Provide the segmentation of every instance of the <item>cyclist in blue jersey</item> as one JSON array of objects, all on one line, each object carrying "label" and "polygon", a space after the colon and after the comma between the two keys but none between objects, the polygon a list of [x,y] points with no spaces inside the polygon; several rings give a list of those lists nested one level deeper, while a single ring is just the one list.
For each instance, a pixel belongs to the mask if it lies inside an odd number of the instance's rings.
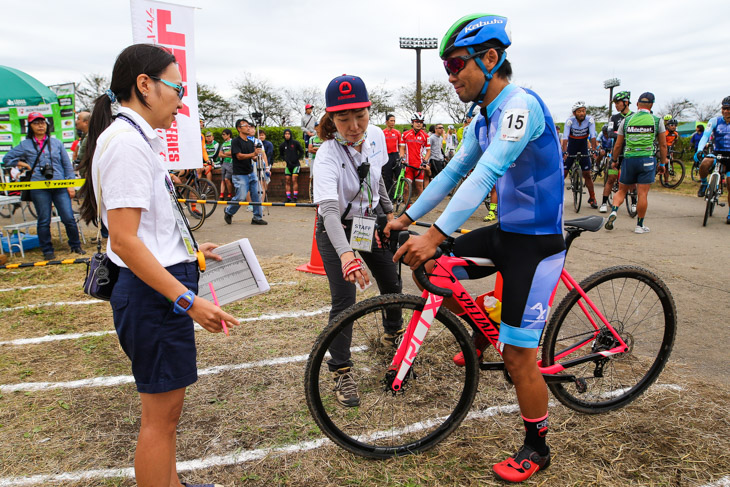
[{"label": "cyclist in blue jersey", "polygon": [[[546,443],[548,398],[546,385],[536,365],[535,356],[549,308],[550,297],[558,281],[565,259],[565,244],[562,232],[563,200],[563,167],[560,145],[553,118],[544,103],[536,93],[510,83],[512,68],[504,52],[511,44],[508,18],[496,15],[474,14],[462,18],[451,27],[441,42],[440,52],[451,83],[462,102],[473,102],[471,113],[477,106],[480,112],[466,129],[460,149],[412,206],[400,218],[389,223],[386,232],[404,229],[438,205],[469,171],[473,170],[454,195],[443,213],[424,235],[411,237],[395,254],[414,269],[431,259],[438,245],[470,217],[496,184],[499,200],[498,223],[475,230],[456,239],[453,248],[455,255],[491,258],[497,267],[463,268],[457,272],[459,279],[481,277],[499,271],[503,278],[503,301],[499,340],[504,344],[503,358],[515,388],[526,432],[523,446],[511,457],[492,467],[500,478],[516,482],[523,481],[550,464],[550,451]],[[445,305],[461,315],[460,308],[448,298]],[[480,353],[487,345],[481,340],[475,340]],[[463,357],[456,355],[455,362],[463,366]]]},{"label": "cyclist in blue jersey", "polygon": [[[721,116],[712,118],[708,123],[707,128],[704,132],[697,147],[697,151],[693,159],[698,162],[708,141],[710,136],[714,136],[714,148],[716,154],[722,154],[723,157],[730,157],[730,96],[726,96],[722,101],[721,108]],[[698,193],[698,197],[704,197],[708,184],[707,178],[709,174],[713,169],[716,162],[714,158],[707,157],[702,160],[699,171],[700,172],[701,184]],[[730,205],[730,167],[726,166],[726,183],[728,186],[728,202]],[[729,212],[726,222],[730,225],[730,214]]]},{"label": "cyclist in blue jersey", "polygon": [[595,196],[593,181],[590,174],[591,164],[591,157],[589,153],[588,145],[589,139],[594,155],[597,147],[595,124],[593,116],[588,116],[586,106],[583,101],[578,101],[573,105],[572,110],[573,115],[566,120],[561,144],[565,159],[565,169],[564,176],[567,176],[568,169],[574,163],[578,153],[583,154],[578,162],[580,166],[586,187],[589,192],[589,198],[588,203],[594,209],[598,208]]}]

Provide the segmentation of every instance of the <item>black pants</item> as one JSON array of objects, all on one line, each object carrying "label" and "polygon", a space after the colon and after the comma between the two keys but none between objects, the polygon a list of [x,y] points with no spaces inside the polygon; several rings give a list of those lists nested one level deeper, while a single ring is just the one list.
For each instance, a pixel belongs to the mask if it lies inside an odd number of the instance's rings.
[{"label": "black pants", "polygon": [[386,190],[390,191],[392,184],[393,186],[394,176],[397,177],[393,173],[398,161],[400,155],[398,152],[388,153],[389,160],[382,168],[382,176],[386,189]]},{"label": "black pants", "polygon": [[445,161],[443,160],[430,159],[429,162],[431,169],[431,177],[432,179],[436,177],[443,169],[445,165]]},{"label": "black pants", "polygon": [[[331,309],[328,321],[332,322],[337,315],[356,302],[356,288],[354,284],[347,281],[343,278],[341,260],[330,241],[324,227],[323,220],[319,218],[316,233],[316,240],[319,252],[322,258],[329,284],[331,295]],[[392,261],[393,255],[389,249],[373,249],[373,252],[363,252],[359,254],[371,271],[371,278],[375,279],[381,294],[400,293],[402,289],[402,283],[398,274],[396,264]],[[330,346],[329,351],[332,357],[327,363],[331,372],[343,367],[351,367],[350,346],[352,338],[352,324],[343,330]],[[384,332],[393,333],[402,328],[402,314],[399,308],[387,310],[384,322]],[[348,239],[350,234],[350,227],[345,229]]]}]

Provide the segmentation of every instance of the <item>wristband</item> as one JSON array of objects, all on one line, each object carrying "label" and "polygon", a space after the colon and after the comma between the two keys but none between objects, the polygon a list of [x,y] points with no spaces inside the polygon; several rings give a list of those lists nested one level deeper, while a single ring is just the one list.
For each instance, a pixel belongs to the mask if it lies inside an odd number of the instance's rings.
[{"label": "wristband", "polygon": [[178,314],[186,314],[188,310],[192,307],[195,298],[195,294],[191,290],[187,290],[187,291],[179,296],[174,302],[174,312]]}]

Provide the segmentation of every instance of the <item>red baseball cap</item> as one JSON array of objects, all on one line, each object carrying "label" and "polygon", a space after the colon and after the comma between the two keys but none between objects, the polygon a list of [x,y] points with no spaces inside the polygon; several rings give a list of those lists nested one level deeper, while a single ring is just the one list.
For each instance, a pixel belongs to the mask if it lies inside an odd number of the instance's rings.
[{"label": "red baseball cap", "polygon": [[305,107],[305,109],[308,109],[313,108],[313,105],[311,104],[306,104]]},{"label": "red baseball cap", "polygon": [[31,112],[28,116],[28,123],[31,123],[38,119],[42,119],[45,121],[47,121],[43,114],[39,112]]}]

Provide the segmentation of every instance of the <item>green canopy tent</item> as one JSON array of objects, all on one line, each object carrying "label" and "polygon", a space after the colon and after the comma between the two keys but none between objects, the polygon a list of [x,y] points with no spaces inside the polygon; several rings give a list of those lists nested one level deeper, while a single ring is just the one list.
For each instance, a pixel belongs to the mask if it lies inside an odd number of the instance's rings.
[{"label": "green canopy tent", "polygon": [[58,102],[58,97],[54,92],[42,83],[28,74],[13,68],[0,65],[0,107],[34,106],[44,104],[49,104]]}]

